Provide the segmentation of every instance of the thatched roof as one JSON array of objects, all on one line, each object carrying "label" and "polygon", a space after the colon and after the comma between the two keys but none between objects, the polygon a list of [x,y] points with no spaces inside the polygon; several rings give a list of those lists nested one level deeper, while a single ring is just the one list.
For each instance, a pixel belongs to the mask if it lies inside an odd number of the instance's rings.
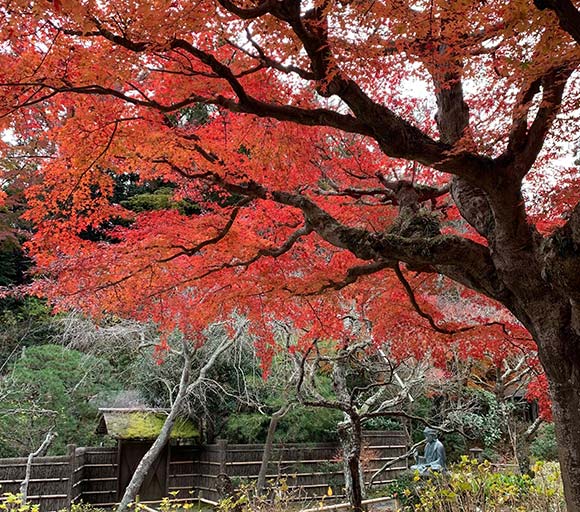
[{"label": "thatched roof", "polygon": [[[133,408],[103,408],[99,410],[100,415],[97,433],[106,434],[117,439],[155,439],[159,434],[166,418],[168,411],[163,409]],[[199,437],[199,432],[191,420],[178,418],[172,430],[171,435],[171,439],[193,439]]]}]

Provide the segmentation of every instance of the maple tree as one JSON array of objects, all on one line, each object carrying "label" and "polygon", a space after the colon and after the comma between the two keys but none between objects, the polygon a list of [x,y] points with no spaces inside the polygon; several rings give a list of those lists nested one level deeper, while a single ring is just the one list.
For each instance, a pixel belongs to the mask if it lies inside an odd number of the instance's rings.
[{"label": "maple tree", "polygon": [[[577,140],[580,47],[577,4],[569,0],[411,1],[301,0],[177,0],[96,2],[92,0],[66,0],[43,3],[14,0],[1,2],[0,127],[39,147],[38,181],[28,187],[29,216],[38,230],[28,246],[42,278],[36,282],[36,292],[51,297],[58,307],[80,307],[97,316],[104,312],[156,321],[166,333],[178,328],[190,339],[197,339],[204,326],[237,310],[250,318],[266,369],[276,347],[268,321],[280,317],[305,333],[294,350],[305,351],[314,339],[334,337],[348,342],[343,319],[354,308],[372,322],[374,339],[391,338],[403,350],[444,356],[449,336],[472,352],[494,343],[499,354],[509,336],[522,337],[520,324],[507,316],[489,319],[493,301],[502,304],[534,339],[551,389],[568,510],[580,510],[580,380],[579,265],[580,213],[577,169],[566,160]],[[166,209],[138,211],[114,201],[115,186],[132,177],[166,183],[173,193]],[[462,298],[480,303],[480,315],[449,320],[443,313],[450,305],[459,311]],[[439,291],[458,290],[455,298],[442,305]],[[486,336],[474,324],[493,324],[494,336]],[[425,325],[409,318],[413,309],[420,311]],[[2,151],[15,151],[9,140]]]}]

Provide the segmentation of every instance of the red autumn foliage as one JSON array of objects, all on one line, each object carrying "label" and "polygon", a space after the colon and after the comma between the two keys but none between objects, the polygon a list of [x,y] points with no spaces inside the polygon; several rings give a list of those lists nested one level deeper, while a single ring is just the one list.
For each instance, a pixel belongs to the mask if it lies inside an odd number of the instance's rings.
[{"label": "red autumn foliage", "polygon": [[[63,0],[45,4],[14,0],[2,3],[0,67],[0,127],[18,134],[18,143],[42,148],[37,170],[41,179],[28,187],[28,217],[37,227],[28,247],[40,275],[33,292],[49,297],[58,308],[80,308],[96,316],[108,313],[155,321],[167,333],[177,327],[193,339],[207,324],[240,312],[251,320],[265,367],[277,348],[270,322],[283,318],[302,334],[296,350],[306,350],[313,338],[348,339],[344,317],[354,314],[369,321],[370,335],[378,344],[388,339],[394,357],[430,355],[442,366],[452,346],[466,357],[503,358],[514,350],[536,351],[523,326],[532,331],[537,322],[522,304],[529,298],[517,287],[538,255],[578,202],[578,169],[570,163],[579,109],[578,48],[552,10],[539,11],[529,0],[499,1],[364,2],[345,0],[287,1],[175,0],[95,2]],[[194,213],[172,208],[136,212],[115,199],[116,186],[135,174],[143,185],[158,180],[171,188],[173,205],[183,201],[198,208]],[[448,194],[452,177],[478,187],[488,198],[501,189],[513,194],[476,205],[482,218],[471,216],[457,195]],[[535,266],[529,271],[540,294],[552,285]],[[511,258],[524,252],[533,256],[512,264]],[[562,291],[562,308],[572,306]]]}]

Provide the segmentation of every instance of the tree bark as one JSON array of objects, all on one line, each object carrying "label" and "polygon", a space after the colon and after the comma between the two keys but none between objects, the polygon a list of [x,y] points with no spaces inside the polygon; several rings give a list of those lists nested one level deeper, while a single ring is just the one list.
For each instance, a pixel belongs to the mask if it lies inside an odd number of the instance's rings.
[{"label": "tree bark", "polygon": [[350,418],[339,425],[338,429],[342,447],[343,455],[343,469],[347,496],[354,512],[363,512],[365,509],[362,503],[365,497],[365,489],[363,472],[360,461],[362,446],[362,427],[359,421],[355,418]]},{"label": "tree bark", "polygon": [[550,380],[552,404],[561,470],[568,512],[580,512],[580,368],[577,364],[565,382]]},{"label": "tree bark", "polygon": [[515,453],[519,470],[522,475],[528,475],[533,477],[533,472],[530,465],[530,446],[526,441],[522,440],[517,440],[517,443],[515,447]]},{"label": "tree bark", "polygon": [[536,7],[541,10],[548,9],[552,10],[557,16],[559,20],[560,27],[571,35],[576,42],[580,44],[580,12],[574,5],[571,0],[533,0]]},{"label": "tree bark", "polygon": [[173,426],[180,413],[187,394],[188,386],[190,381],[191,361],[188,348],[184,341],[183,352],[184,360],[178,393],[174,401],[169,414],[166,419],[160,432],[153,444],[140,461],[131,479],[117,508],[117,512],[124,512],[130,503],[134,502],[148,473],[152,466],[159,456],[169,440]]},{"label": "tree bark", "polygon": [[262,456],[261,464],[257,482],[256,489],[259,496],[264,493],[268,466],[273,446],[275,434],[279,420],[289,411],[291,405],[286,405],[272,414],[264,446],[264,450]]},{"label": "tree bark", "polygon": [[526,474],[533,478],[534,474],[531,468],[530,459],[530,445],[537,433],[538,429],[543,422],[542,418],[538,417],[534,421],[520,436],[516,438],[515,449],[515,454],[518,466],[522,475]]}]

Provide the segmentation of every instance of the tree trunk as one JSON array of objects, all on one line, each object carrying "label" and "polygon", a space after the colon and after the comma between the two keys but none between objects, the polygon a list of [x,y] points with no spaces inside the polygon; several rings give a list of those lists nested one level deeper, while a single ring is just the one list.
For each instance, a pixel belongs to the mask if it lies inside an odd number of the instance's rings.
[{"label": "tree trunk", "polygon": [[174,401],[169,414],[164,423],[160,433],[151,447],[143,457],[139,463],[132,478],[131,479],[117,508],[117,512],[125,512],[129,504],[134,502],[147,475],[152,466],[159,456],[169,440],[172,429],[181,411],[184,401],[187,396],[187,391],[190,380],[191,360],[189,355],[188,348],[184,343],[183,351],[184,357],[184,361],[178,393]]},{"label": "tree trunk", "polygon": [[531,468],[530,459],[530,445],[537,433],[539,428],[543,422],[543,418],[539,417],[534,420],[534,421],[521,435],[516,437],[514,450],[516,459],[521,473],[522,475],[526,474],[531,477],[534,478],[534,473]]},{"label": "tree trunk", "polygon": [[516,439],[514,450],[517,464],[520,472],[523,475],[534,476],[530,463],[530,447],[528,441],[524,439]]},{"label": "tree trunk", "polygon": [[149,470],[169,440],[172,429],[186,399],[190,395],[194,388],[202,383],[207,373],[222,353],[229,349],[239,337],[245,328],[246,322],[242,322],[232,339],[227,339],[218,345],[209,358],[199,371],[195,381],[191,382],[191,355],[186,339],[182,343],[183,349],[182,353],[184,360],[178,393],[172,405],[170,413],[166,419],[159,435],[151,447],[139,463],[118,507],[116,512],[125,512],[129,504],[134,501]]},{"label": "tree trunk", "polygon": [[580,512],[580,367],[576,367],[566,382],[555,382],[550,378],[550,383],[556,434],[558,445],[558,452],[567,506],[567,512]]},{"label": "tree trunk", "polygon": [[364,477],[360,461],[362,448],[362,426],[358,420],[351,418],[339,425],[338,431],[340,436],[343,454],[343,469],[347,496],[354,512],[362,512],[365,510],[362,503],[365,497]]},{"label": "tree trunk", "polygon": [[259,496],[264,493],[268,466],[270,460],[275,434],[279,420],[289,411],[290,407],[289,405],[285,405],[279,410],[272,414],[270,421],[266,439],[265,441],[261,464],[256,487],[256,490]]},{"label": "tree trunk", "polygon": [[[567,508],[567,512],[580,512],[580,343],[580,337],[571,325],[572,315],[561,314],[554,300],[551,305],[545,301],[544,308],[546,312],[544,316],[536,312],[536,322],[529,329],[534,335],[538,348],[538,354],[548,380],[552,402],[552,409],[557,441],[559,458]],[[568,310],[562,308],[565,314]]]}]

